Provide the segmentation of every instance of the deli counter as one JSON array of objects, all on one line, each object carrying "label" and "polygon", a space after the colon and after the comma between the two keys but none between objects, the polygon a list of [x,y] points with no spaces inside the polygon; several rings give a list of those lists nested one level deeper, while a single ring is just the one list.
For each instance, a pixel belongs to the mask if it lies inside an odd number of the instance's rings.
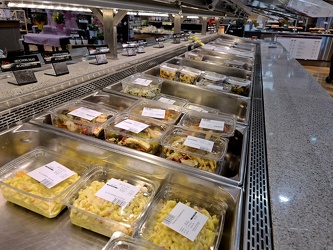
[{"label": "deli counter", "polygon": [[[35,72],[38,82],[29,85],[4,87],[1,109],[1,160],[0,179],[2,190],[0,205],[3,233],[0,240],[2,246],[8,249],[56,249],[60,246],[65,249],[139,249],[156,249],[172,247],[191,249],[286,249],[286,246],[304,244],[304,237],[313,235],[316,231],[303,224],[307,234],[300,232],[288,238],[282,233],[297,230],[297,224],[291,229],[282,218],[303,216],[297,204],[293,204],[295,211],[282,212],[293,199],[281,193],[280,181],[284,182],[285,192],[288,188],[290,177],[285,175],[280,179],[280,173],[292,165],[314,170],[312,166],[299,163],[281,145],[287,142],[274,132],[285,129],[283,121],[284,106],[278,99],[281,93],[273,92],[277,87],[285,91],[285,77],[276,71],[288,66],[296,74],[301,71],[295,60],[289,56],[282,47],[271,48],[268,43],[261,43],[226,35],[211,34],[200,38],[206,44],[202,47],[191,41],[183,41],[178,44],[166,43],[164,48],[146,47],[146,53],[131,57],[119,56],[118,60],[101,65],[89,65],[89,56],[84,60],[80,59],[68,65],[71,74],[50,78],[43,74],[50,70],[44,66]],[[8,183],[13,179],[16,186],[25,171],[34,170],[35,165],[43,165],[55,161],[63,164],[79,174],[77,181],[55,201],[29,193],[29,187],[13,188]],[[94,184],[104,182],[115,185],[116,178],[122,180],[139,190],[130,202],[118,198],[113,201],[120,214],[116,219],[110,210],[98,208],[101,198],[78,201],[80,196]],[[184,236],[164,226],[178,216],[171,216],[171,209],[176,203],[204,213],[208,220],[196,237]],[[74,112],[83,108],[97,111],[95,122],[78,121]],[[323,230],[317,247],[330,247],[330,234]],[[321,95],[321,102],[332,103],[316,86],[309,76],[306,83]],[[206,125],[201,127],[202,120],[214,122],[225,128],[217,131]],[[321,148],[321,137],[316,137],[318,141],[311,141],[307,150],[314,146],[318,155]],[[182,145],[184,137],[192,140],[196,138],[199,148],[189,142]],[[5,85],[11,75],[3,71],[1,84]],[[139,210],[132,208],[136,200],[145,201]],[[158,221],[157,217],[170,212],[168,220]],[[309,209],[306,218],[317,215]],[[330,226],[329,221],[321,224],[322,229]],[[330,189],[321,193],[330,197]],[[323,159],[318,163],[322,165],[330,159]],[[138,132],[137,128],[144,123],[145,127]],[[301,150],[297,149],[296,156],[301,155]],[[313,191],[320,187],[312,185]],[[303,116],[300,122],[307,123]],[[96,213],[96,208],[105,212]],[[208,150],[207,140],[212,148]],[[282,156],[285,165],[280,164]],[[153,111],[155,115],[146,115]],[[103,126],[97,123],[102,120]],[[209,224],[213,229],[206,228]]]}]

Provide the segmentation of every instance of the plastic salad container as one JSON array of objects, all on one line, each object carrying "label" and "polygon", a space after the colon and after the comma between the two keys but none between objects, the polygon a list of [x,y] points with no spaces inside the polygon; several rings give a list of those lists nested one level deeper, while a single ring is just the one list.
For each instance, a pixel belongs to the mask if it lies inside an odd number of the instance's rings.
[{"label": "plastic salad container", "polygon": [[188,67],[183,67],[180,71],[179,78],[180,82],[182,82],[188,84],[194,84],[197,79],[201,74],[202,72],[200,70]]},{"label": "plastic salad container", "polygon": [[70,211],[70,219],[72,224],[95,232],[106,236],[111,237],[114,232],[121,232],[127,235],[131,235],[151,202],[158,188],[158,184],[142,177],[136,174],[134,175],[124,172],[120,172],[113,170],[108,167],[96,167],[79,183],[77,187],[68,194],[65,201]]},{"label": "plastic salad container", "polygon": [[63,204],[65,195],[73,188],[89,169],[88,165],[81,162],[72,157],[68,157],[46,149],[42,147],[38,147],[33,150],[15,159],[2,167],[1,166],[0,179],[1,191],[5,199],[20,206],[42,215],[48,218],[55,218],[66,206]]},{"label": "plastic salad container", "polygon": [[60,128],[66,129],[70,131],[91,136],[99,137],[102,136],[102,124],[115,115],[117,111],[99,106],[99,105],[78,100],[74,100],[66,103],[62,105],[50,110],[53,125]]},{"label": "plastic salad container", "polygon": [[225,92],[229,92],[231,89],[231,88],[230,84],[225,84],[224,81],[227,77],[227,76],[213,72],[206,72],[202,74],[200,80],[196,82],[196,85],[199,86],[209,89],[219,91]]},{"label": "plastic salad container", "polygon": [[227,59],[224,61],[228,66],[233,67],[240,68],[244,68],[245,62],[238,60],[229,60]]},{"label": "plastic salad container", "polygon": [[153,98],[153,100],[168,104],[174,105],[178,106],[183,107],[187,104],[188,101],[185,99],[169,95],[161,94]]},{"label": "plastic salad container", "polygon": [[182,114],[183,108],[179,106],[163,103],[158,101],[150,100],[139,100],[131,106],[128,110],[129,114],[130,113],[141,115],[146,117],[151,118],[157,119],[165,122],[169,124],[175,124],[179,119]]},{"label": "plastic salad container", "polygon": [[123,92],[131,95],[138,96],[150,99],[154,97],[160,93],[163,80],[157,77],[152,76],[144,74],[145,73],[137,73],[135,74],[130,76],[125,78],[126,79],[121,80],[122,88]]},{"label": "plastic salad container", "polygon": [[179,71],[181,70],[181,66],[176,65],[168,63],[162,63],[160,66],[160,77],[165,79],[172,80],[176,80],[178,77]]},{"label": "plastic salad container", "polygon": [[230,93],[232,93],[244,96],[248,96],[249,94],[251,81],[246,79],[235,77],[229,77],[224,81],[227,83],[231,85]]},{"label": "plastic salad container", "polygon": [[230,137],[234,135],[235,127],[235,119],[233,116],[220,114],[219,115],[201,112],[193,111],[187,111],[182,117],[178,125],[190,129],[200,130],[200,131],[213,133],[219,136]]},{"label": "plastic salad container", "polygon": [[204,56],[200,54],[193,52],[186,52],[185,54],[185,58],[192,59],[190,60],[202,61]]},{"label": "plastic salad container", "polygon": [[169,127],[167,123],[138,115],[127,113],[123,113],[118,115],[113,119],[112,119],[104,125],[105,135],[105,141],[124,146],[135,149],[139,151],[145,152],[150,154],[154,154],[158,153],[160,148],[159,144],[159,140],[165,133]]},{"label": "plastic salad container", "polygon": [[140,238],[148,240],[157,245],[166,249],[184,249],[188,250],[197,249],[218,249],[222,236],[226,212],[228,207],[226,202],[213,198],[210,194],[200,190],[195,190],[188,187],[175,184],[166,184],[157,195],[147,213],[147,218],[138,232]]},{"label": "plastic salad container", "polygon": [[160,141],[160,143],[163,147],[163,151],[161,155],[164,158],[206,171],[214,173],[219,173],[221,169],[221,163],[227,151],[228,140],[227,139],[212,133],[207,133],[200,131],[196,131],[180,127],[174,127],[165,134]]},{"label": "plastic salad container", "polygon": [[102,250],[163,250],[163,248],[161,248],[154,244],[144,239],[135,238],[125,235],[117,236],[115,239],[114,236],[116,234],[121,234],[119,233],[117,231],[103,248]]},{"label": "plastic salad container", "polygon": [[197,104],[191,103],[189,103],[184,106],[184,109],[197,111],[198,112],[210,113],[214,114],[218,114],[220,111],[217,109],[216,109],[209,107]]}]

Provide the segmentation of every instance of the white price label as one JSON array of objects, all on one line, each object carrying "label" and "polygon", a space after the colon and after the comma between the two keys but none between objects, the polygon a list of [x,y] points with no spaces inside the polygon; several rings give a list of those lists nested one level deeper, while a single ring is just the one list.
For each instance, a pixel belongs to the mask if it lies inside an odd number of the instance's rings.
[{"label": "white price label", "polygon": [[208,113],[208,111],[200,108],[198,107],[192,107],[192,110],[200,112]]},{"label": "white price label", "polygon": [[173,104],[177,101],[173,100],[163,97],[162,97],[158,99],[158,101],[170,104]]},{"label": "white price label", "polygon": [[192,241],[194,241],[208,219],[207,215],[202,214],[194,209],[180,202],[179,202],[165,218],[162,223],[163,224]]},{"label": "white price label", "polygon": [[126,207],[127,205],[134,197],[140,189],[141,188],[132,185],[128,183],[112,178],[99,190],[95,193],[95,195],[101,198],[116,204],[122,207]]},{"label": "white price label", "polygon": [[214,146],[214,142],[204,139],[199,138],[197,137],[191,136],[187,136],[187,137],[184,142],[184,145],[187,146],[202,150],[210,152],[212,152],[213,146]]},{"label": "white price label", "polygon": [[148,86],[152,81],[153,80],[150,80],[142,78],[138,78],[136,79],[132,82],[132,83],[144,86]]},{"label": "white price label", "polygon": [[103,113],[90,109],[84,107],[80,107],[68,113],[68,114],[79,117],[86,119],[90,121],[94,119],[102,114],[104,114]]},{"label": "white price label", "polygon": [[164,119],[165,115],[165,110],[161,109],[156,109],[144,107],[142,112],[142,116],[153,117],[153,118]]},{"label": "white price label", "polygon": [[59,163],[55,161],[53,161],[40,167],[28,173],[28,175],[38,181],[42,184],[48,188],[51,188],[61,182],[73,175],[75,174],[74,172]]},{"label": "white price label", "polygon": [[203,128],[216,130],[221,131],[225,130],[224,129],[224,122],[222,121],[206,119],[201,119],[199,126],[199,127]]},{"label": "white price label", "polygon": [[136,121],[129,119],[127,119],[115,125],[115,127],[116,127],[130,131],[135,133],[139,133],[140,132],[146,128],[150,126],[146,124]]}]

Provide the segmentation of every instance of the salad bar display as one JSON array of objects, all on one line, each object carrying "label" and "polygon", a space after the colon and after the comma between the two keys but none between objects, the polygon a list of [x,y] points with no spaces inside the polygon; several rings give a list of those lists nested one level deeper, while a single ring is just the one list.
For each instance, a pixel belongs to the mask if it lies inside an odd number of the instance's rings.
[{"label": "salad bar display", "polygon": [[[26,208],[30,213],[23,220],[27,231],[35,226],[30,221],[36,221],[40,224],[41,238],[38,242],[45,245],[48,241],[43,233],[57,228],[58,238],[68,237],[66,244],[79,248],[108,249],[112,246],[121,245],[147,249],[240,249],[243,203],[243,186],[247,160],[248,144],[248,127],[251,113],[251,95],[254,76],[254,59],[253,46],[245,44],[229,48],[233,54],[229,58],[224,55],[225,47],[220,40],[210,44],[216,48],[213,52],[204,47],[181,54],[147,70],[118,80],[106,88],[67,102],[36,115],[29,121],[0,133],[0,165],[0,187],[4,199],[21,207],[6,206],[2,212],[7,216],[4,222],[10,229],[19,227],[19,220],[9,223],[13,217],[22,218]],[[40,215],[49,218],[57,218],[52,221],[42,222]],[[57,175],[63,176],[59,182],[52,183]],[[15,142],[14,147],[8,146],[8,141]],[[37,175],[45,178],[32,177],[37,168]]]}]

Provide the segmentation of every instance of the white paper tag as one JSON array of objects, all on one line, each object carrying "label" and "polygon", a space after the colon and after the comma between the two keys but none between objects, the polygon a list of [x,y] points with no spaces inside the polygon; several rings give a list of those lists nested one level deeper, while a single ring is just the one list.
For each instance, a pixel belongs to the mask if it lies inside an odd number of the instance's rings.
[{"label": "white paper tag", "polygon": [[146,124],[136,121],[129,119],[127,119],[115,125],[115,127],[116,127],[130,131],[135,133],[139,133],[140,132],[146,128],[150,126]]},{"label": "white paper tag", "polygon": [[187,137],[184,142],[184,145],[187,146],[195,148],[206,151],[211,152],[213,148],[214,142],[204,139],[202,139],[197,137],[191,136],[187,136]]},{"label": "white paper tag", "polygon": [[192,107],[192,110],[200,112],[208,113],[208,111],[200,108],[198,107]]},{"label": "white paper tag", "polygon": [[153,117],[153,118],[164,119],[165,115],[165,110],[161,109],[156,109],[144,107],[142,112],[142,116]]},{"label": "white paper tag", "polygon": [[132,82],[132,83],[144,86],[148,86],[152,81],[153,80],[150,80],[142,78],[138,78],[136,79]]},{"label": "white paper tag", "polygon": [[162,223],[163,224],[189,239],[189,240],[194,241],[208,219],[207,215],[202,214],[194,209],[180,202],[179,202],[165,218]]},{"label": "white paper tag", "polygon": [[163,97],[162,97],[158,99],[158,101],[170,104],[173,104],[177,101],[173,100]]},{"label": "white paper tag", "polygon": [[95,193],[95,195],[101,198],[116,204],[122,207],[126,207],[127,205],[134,197],[140,189],[141,188],[132,185],[128,183],[112,178],[100,189]]},{"label": "white paper tag", "polygon": [[203,128],[216,130],[221,131],[225,130],[224,129],[224,122],[222,121],[206,119],[201,119],[199,126],[199,127]]},{"label": "white paper tag", "polygon": [[79,117],[86,119],[90,121],[94,119],[102,114],[104,114],[103,113],[90,109],[84,107],[80,107],[68,113],[68,114]]},{"label": "white paper tag", "polygon": [[61,182],[73,175],[75,174],[75,173],[66,167],[55,161],[53,161],[40,167],[28,173],[28,175],[38,181],[42,184],[48,188],[51,188]]}]

